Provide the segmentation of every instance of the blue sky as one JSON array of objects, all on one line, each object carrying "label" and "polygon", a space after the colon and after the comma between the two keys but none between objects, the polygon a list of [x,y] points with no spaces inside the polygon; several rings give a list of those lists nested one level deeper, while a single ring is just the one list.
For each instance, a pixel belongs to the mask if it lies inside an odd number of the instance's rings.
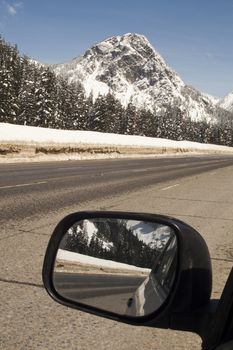
[{"label": "blue sky", "polygon": [[9,42],[17,44],[20,52],[45,63],[55,63],[67,61],[81,54],[93,44],[111,36],[132,32],[145,35],[151,43],[160,53],[166,61],[181,77],[185,82],[204,92],[221,97],[233,90],[233,0],[120,0],[116,1],[106,0],[39,0],[26,0],[18,1],[0,0],[0,33]]}]

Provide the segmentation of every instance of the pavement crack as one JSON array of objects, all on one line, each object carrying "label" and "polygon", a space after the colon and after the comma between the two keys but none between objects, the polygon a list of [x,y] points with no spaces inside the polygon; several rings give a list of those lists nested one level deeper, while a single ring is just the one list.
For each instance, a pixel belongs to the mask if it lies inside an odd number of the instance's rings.
[{"label": "pavement crack", "polygon": [[27,231],[20,230],[18,230],[22,232],[18,232],[14,234],[9,235],[5,237],[0,238],[0,241],[6,240],[13,237],[17,236],[22,235],[25,233],[27,233]]},{"label": "pavement crack", "polygon": [[211,257],[211,260],[214,260],[228,262],[233,263],[233,259],[219,258]]},{"label": "pavement crack", "polygon": [[0,241],[3,241],[11,238],[14,237],[25,234],[29,234],[41,236],[46,236],[48,237],[49,235],[45,233],[42,233],[34,232],[31,230],[24,230],[20,229],[17,231],[21,231],[13,234],[11,234],[5,237],[0,238]]},{"label": "pavement crack", "polygon": [[2,282],[12,284],[16,284],[30,286],[39,288],[43,288],[45,287],[41,284],[38,284],[30,282],[19,281],[15,280],[11,280],[0,278],[0,282]]}]

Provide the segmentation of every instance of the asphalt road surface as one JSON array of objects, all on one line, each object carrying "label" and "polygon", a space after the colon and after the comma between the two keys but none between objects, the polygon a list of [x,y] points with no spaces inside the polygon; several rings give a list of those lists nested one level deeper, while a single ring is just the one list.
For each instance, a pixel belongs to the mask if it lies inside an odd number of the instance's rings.
[{"label": "asphalt road surface", "polygon": [[177,180],[183,177],[198,174],[203,172],[228,166],[233,164],[233,156],[201,156],[199,157],[163,158],[152,159],[118,160],[101,160],[60,162],[24,164],[0,164],[0,222],[15,218],[13,220],[45,214],[56,211],[74,205],[78,208],[81,203],[91,201],[99,201],[104,198],[127,193],[156,184],[171,180]]},{"label": "asphalt road surface", "polygon": [[54,285],[58,293],[64,297],[71,300],[80,302],[84,304],[120,314],[125,314],[129,298],[132,298],[138,287],[142,284],[146,277],[144,276],[140,276],[105,274],[88,274],[72,273],[58,272],[54,274]]},{"label": "asphalt road surface", "polygon": [[233,262],[233,158],[224,156],[171,157],[170,158],[109,160],[22,164],[0,164],[0,322],[1,326],[0,349],[9,350],[55,350],[89,350],[95,348],[102,350],[135,350],[139,349],[168,350],[200,350],[201,346],[200,338],[195,334],[142,327],[135,327],[98,317],[62,306],[54,302],[47,294],[42,286],[41,271],[45,250],[52,231],[59,220],[71,212],[82,210],[118,210],[159,213],[176,217],[186,222],[198,230],[203,236],[209,247],[213,268],[213,285],[212,298],[219,298]]}]

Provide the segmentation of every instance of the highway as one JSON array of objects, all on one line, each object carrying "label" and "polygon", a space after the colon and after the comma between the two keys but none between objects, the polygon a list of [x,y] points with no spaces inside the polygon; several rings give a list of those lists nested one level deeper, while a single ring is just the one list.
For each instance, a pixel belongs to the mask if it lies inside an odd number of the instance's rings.
[{"label": "highway", "polygon": [[[213,298],[219,298],[233,263],[233,156],[210,156],[162,157],[151,159],[129,159],[10,164],[0,164],[0,322],[1,326],[0,349],[9,350],[13,349],[58,350],[89,350],[95,348],[102,350],[128,350],[147,349],[200,350],[200,338],[194,334],[142,327],[135,327],[98,317],[62,306],[54,302],[47,294],[42,285],[41,272],[43,260],[49,238],[58,221],[71,212],[82,210],[115,210],[159,213],[176,217],[188,223],[202,234],[209,247],[213,268]],[[106,306],[109,301],[105,298]]]},{"label": "highway", "polygon": [[18,219],[22,219],[26,217],[31,217],[49,213],[75,205],[78,209],[81,203],[92,201],[99,201],[104,198],[108,198],[121,194],[132,192],[142,188],[147,188],[152,185],[182,178],[186,176],[192,176],[204,172],[228,166],[233,165],[233,156],[197,156],[195,157],[183,157],[144,159],[124,159],[56,162],[44,163],[0,164],[0,223],[11,218]]}]

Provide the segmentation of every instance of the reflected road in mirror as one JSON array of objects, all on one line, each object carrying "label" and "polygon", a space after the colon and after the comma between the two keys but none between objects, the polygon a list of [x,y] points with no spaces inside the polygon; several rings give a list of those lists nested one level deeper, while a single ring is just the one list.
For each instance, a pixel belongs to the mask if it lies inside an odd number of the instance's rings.
[{"label": "reflected road in mirror", "polygon": [[56,283],[56,287],[62,295],[69,299],[77,301],[103,309],[124,315],[128,300],[130,299],[132,295],[138,287],[145,279],[145,277],[117,275],[109,274],[80,274],[62,273],[58,273],[54,276]]}]

